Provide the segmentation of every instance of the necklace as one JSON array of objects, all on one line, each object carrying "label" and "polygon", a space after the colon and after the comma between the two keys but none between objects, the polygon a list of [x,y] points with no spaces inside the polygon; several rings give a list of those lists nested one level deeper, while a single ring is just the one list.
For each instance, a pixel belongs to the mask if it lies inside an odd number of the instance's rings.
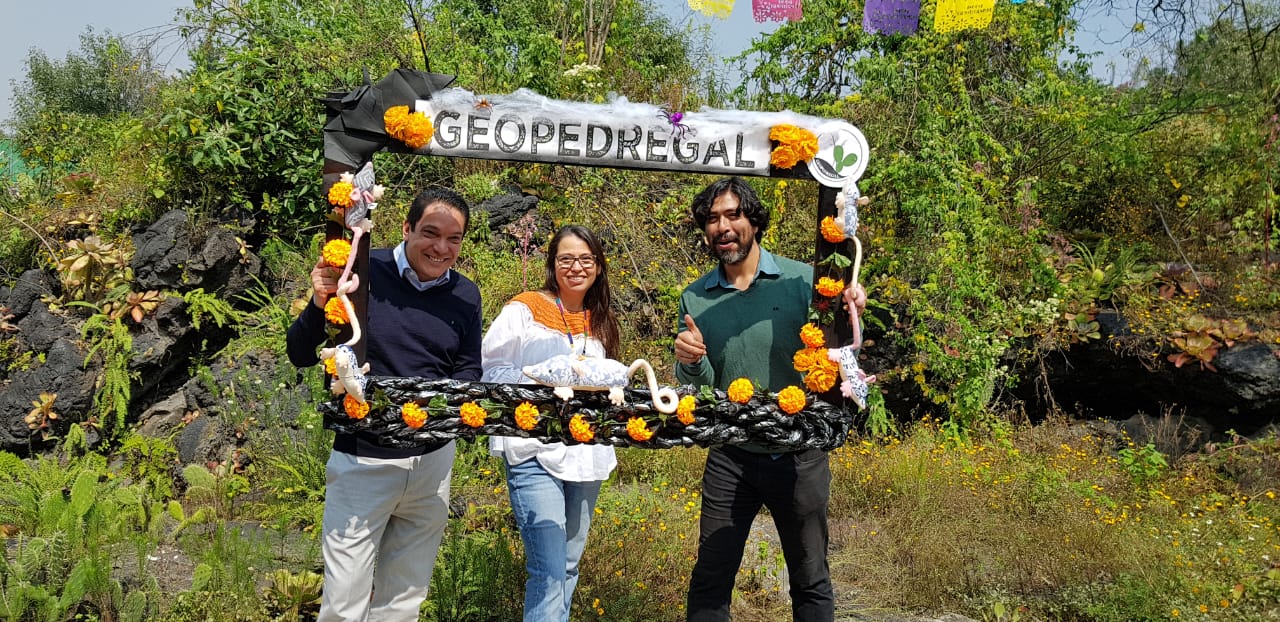
[{"label": "necklace", "polygon": [[[560,298],[556,296],[556,304],[561,316],[567,338],[569,342],[572,353],[574,342],[572,332],[568,324],[565,309]],[[588,338],[590,337],[589,313],[585,309],[581,312],[585,315],[583,319],[584,325],[584,338]],[[585,339],[582,347],[583,355],[585,356],[586,343]]]}]

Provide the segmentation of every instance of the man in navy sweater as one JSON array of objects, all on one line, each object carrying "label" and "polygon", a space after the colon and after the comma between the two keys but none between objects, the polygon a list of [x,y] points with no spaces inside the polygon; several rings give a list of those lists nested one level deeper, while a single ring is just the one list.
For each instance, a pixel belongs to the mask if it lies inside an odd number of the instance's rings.
[{"label": "man in navy sweater", "polygon": [[[447,522],[450,481],[455,446],[453,441],[408,449],[380,446],[376,435],[337,434],[326,468],[327,481],[322,540],[325,579],[319,620],[415,621],[429,586],[433,567]],[[371,251],[368,275],[361,275],[369,287],[368,320],[365,330],[369,374],[474,381],[481,379],[481,311],[479,290],[472,281],[452,270],[469,222],[469,207],[462,197],[449,190],[431,189],[417,195],[402,226],[403,242],[395,248]],[[289,329],[287,339],[288,358],[299,368],[319,363],[317,349],[325,339],[323,306],[336,290],[338,272],[319,261],[311,273],[314,298]]]}]

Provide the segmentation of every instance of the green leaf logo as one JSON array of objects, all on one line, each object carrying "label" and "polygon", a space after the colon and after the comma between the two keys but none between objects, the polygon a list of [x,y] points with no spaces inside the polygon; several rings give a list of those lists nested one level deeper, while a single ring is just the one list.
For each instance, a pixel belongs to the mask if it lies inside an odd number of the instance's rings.
[{"label": "green leaf logo", "polygon": [[853,166],[857,161],[857,154],[853,153],[845,154],[842,145],[835,145],[833,152],[833,159],[835,163],[835,169],[838,174],[845,168]]}]

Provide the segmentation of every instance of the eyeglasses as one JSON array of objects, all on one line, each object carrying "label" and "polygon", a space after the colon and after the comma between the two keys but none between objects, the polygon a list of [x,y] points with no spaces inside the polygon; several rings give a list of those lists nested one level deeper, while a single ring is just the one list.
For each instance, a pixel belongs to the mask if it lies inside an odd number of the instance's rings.
[{"label": "eyeglasses", "polygon": [[590,255],[575,256],[567,255],[560,255],[555,258],[555,263],[558,268],[563,269],[570,269],[576,263],[580,264],[583,269],[590,269],[594,267],[596,262],[594,256]]}]

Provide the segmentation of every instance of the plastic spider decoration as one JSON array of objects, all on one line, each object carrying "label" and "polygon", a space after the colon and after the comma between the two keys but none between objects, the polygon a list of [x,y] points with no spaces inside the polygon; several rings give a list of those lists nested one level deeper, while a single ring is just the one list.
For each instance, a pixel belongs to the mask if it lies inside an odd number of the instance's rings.
[{"label": "plastic spider decoration", "polygon": [[673,111],[663,108],[659,113],[659,117],[665,119],[671,127],[671,132],[676,141],[682,141],[687,137],[691,137],[696,136],[696,130],[683,123],[684,113],[677,111]]}]

